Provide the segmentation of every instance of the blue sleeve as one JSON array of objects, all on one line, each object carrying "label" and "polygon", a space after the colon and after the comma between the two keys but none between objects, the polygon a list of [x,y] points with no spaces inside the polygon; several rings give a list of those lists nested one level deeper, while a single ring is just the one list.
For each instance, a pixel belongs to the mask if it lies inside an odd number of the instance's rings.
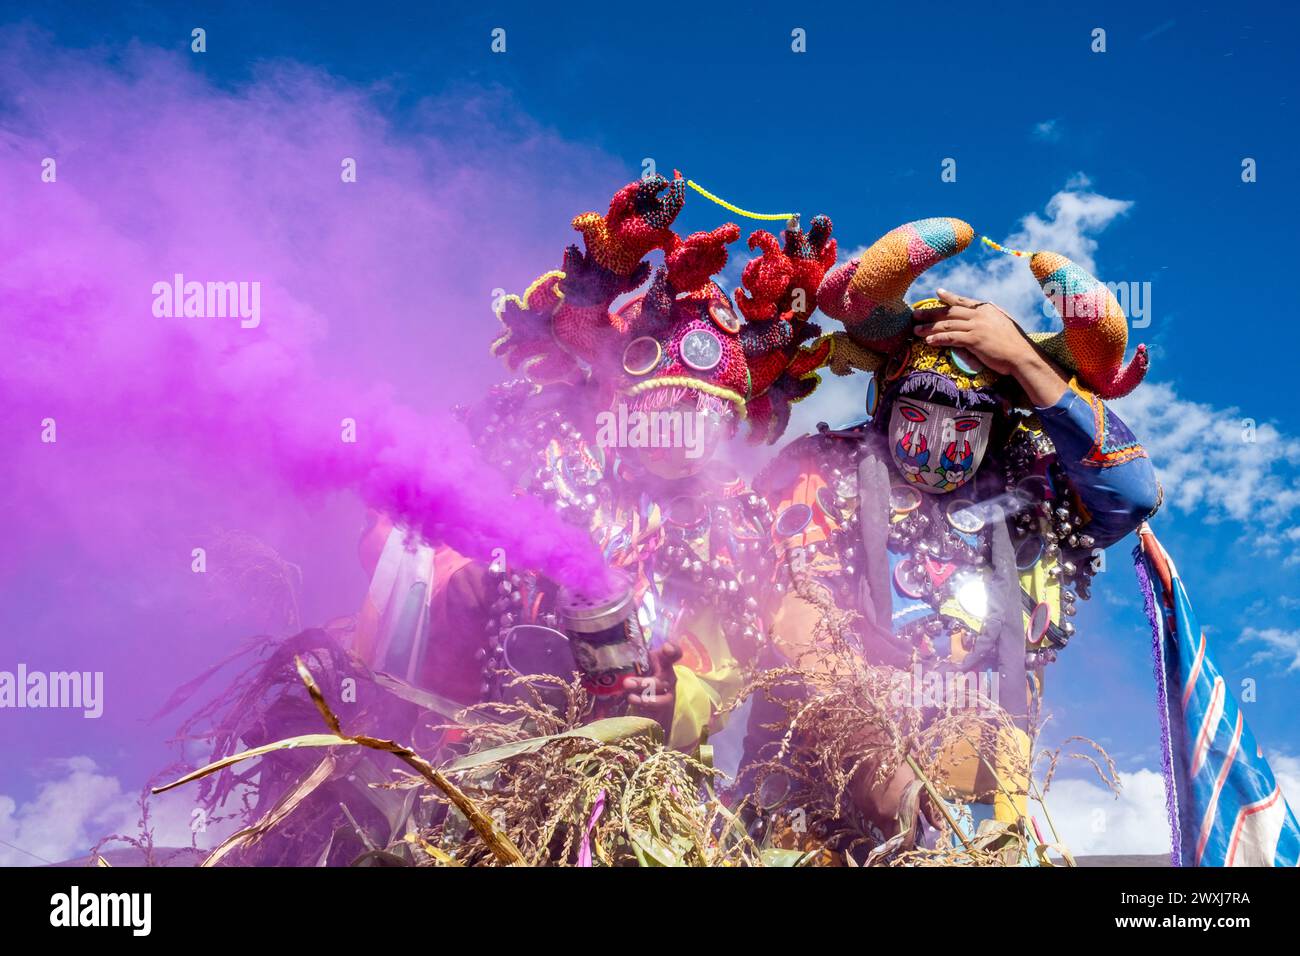
[{"label": "blue sleeve", "polygon": [[1107,547],[1133,530],[1157,509],[1160,499],[1160,490],[1147,452],[1120,418],[1099,399],[1068,388],[1056,405],[1036,411],[1076,494],[1090,517],[1086,530],[1099,547]]}]

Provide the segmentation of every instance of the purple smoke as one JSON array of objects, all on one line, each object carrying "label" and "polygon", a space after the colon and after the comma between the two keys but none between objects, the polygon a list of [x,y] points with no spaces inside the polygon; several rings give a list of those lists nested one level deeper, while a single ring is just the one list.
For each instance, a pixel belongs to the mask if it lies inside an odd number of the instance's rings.
[{"label": "purple smoke", "polygon": [[[617,165],[535,128],[494,92],[466,90],[424,103],[398,123],[386,118],[384,89],[360,90],[292,64],[267,67],[249,85],[224,90],[199,75],[188,57],[134,47],[110,60],[59,51],[21,32],[0,33],[0,441],[0,496],[8,517],[0,549],[0,665],[105,670],[108,717],[148,713],[174,686],[241,636],[197,613],[189,553],[215,529],[238,527],[263,537],[304,570],[304,624],[356,610],[366,583],[353,555],[365,505],[399,516],[426,535],[479,558],[502,546],[513,562],[583,586],[603,573],[589,538],[484,470],[447,408],[501,375],[488,355],[495,289],[516,292],[559,260],[572,214],[604,205],[606,189],[625,180]],[[178,272],[194,282],[260,282],[260,321],[154,315],[154,283],[170,283]],[[1,722],[7,741],[35,755],[112,750],[123,738],[60,715],[9,712]],[[356,183],[340,179],[347,158],[356,160]],[[355,442],[344,441],[345,418],[355,421]]]}]

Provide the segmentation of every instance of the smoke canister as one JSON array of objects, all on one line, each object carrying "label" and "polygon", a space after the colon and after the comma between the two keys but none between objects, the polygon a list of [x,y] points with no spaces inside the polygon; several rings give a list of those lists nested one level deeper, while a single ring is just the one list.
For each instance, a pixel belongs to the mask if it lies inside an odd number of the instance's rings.
[{"label": "smoke canister", "polygon": [[625,677],[647,675],[650,670],[646,640],[637,615],[637,607],[630,580],[620,573],[611,573],[607,582],[598,588],[584,589],[561,588],[557,598],[557,606],[562,628],[569,640],[573,655],[585,687],[597,697],[621,694]]}]

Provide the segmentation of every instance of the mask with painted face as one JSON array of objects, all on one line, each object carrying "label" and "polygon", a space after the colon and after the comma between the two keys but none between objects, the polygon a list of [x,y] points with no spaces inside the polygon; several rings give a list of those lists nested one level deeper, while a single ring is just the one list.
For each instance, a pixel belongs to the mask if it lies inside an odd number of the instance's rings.
[{"label": "mask with painted face", "polygon": [[986,450],[994,417],[989,411],[964,411],[945,405],[899,396],[894,403],[889,424],[890,449],[896,465],[905,480],[920,491],[932,494],[947,493],[967,483],[979,468]]}]

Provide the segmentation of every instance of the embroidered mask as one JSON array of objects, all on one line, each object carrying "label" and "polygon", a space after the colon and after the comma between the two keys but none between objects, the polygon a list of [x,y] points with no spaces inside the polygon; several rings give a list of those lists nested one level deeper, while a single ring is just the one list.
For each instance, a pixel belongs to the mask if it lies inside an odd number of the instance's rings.
[{"label": "embroidered mask", "polygon": [[985,411],[962,411],[949,406],[898,396],[893,405],[889,426],[891,454],[902,476],[909,484],[926,493],[941,494],[954,490],[969,481],[981,464],[988,442],[993,420],[992,413]]}]

